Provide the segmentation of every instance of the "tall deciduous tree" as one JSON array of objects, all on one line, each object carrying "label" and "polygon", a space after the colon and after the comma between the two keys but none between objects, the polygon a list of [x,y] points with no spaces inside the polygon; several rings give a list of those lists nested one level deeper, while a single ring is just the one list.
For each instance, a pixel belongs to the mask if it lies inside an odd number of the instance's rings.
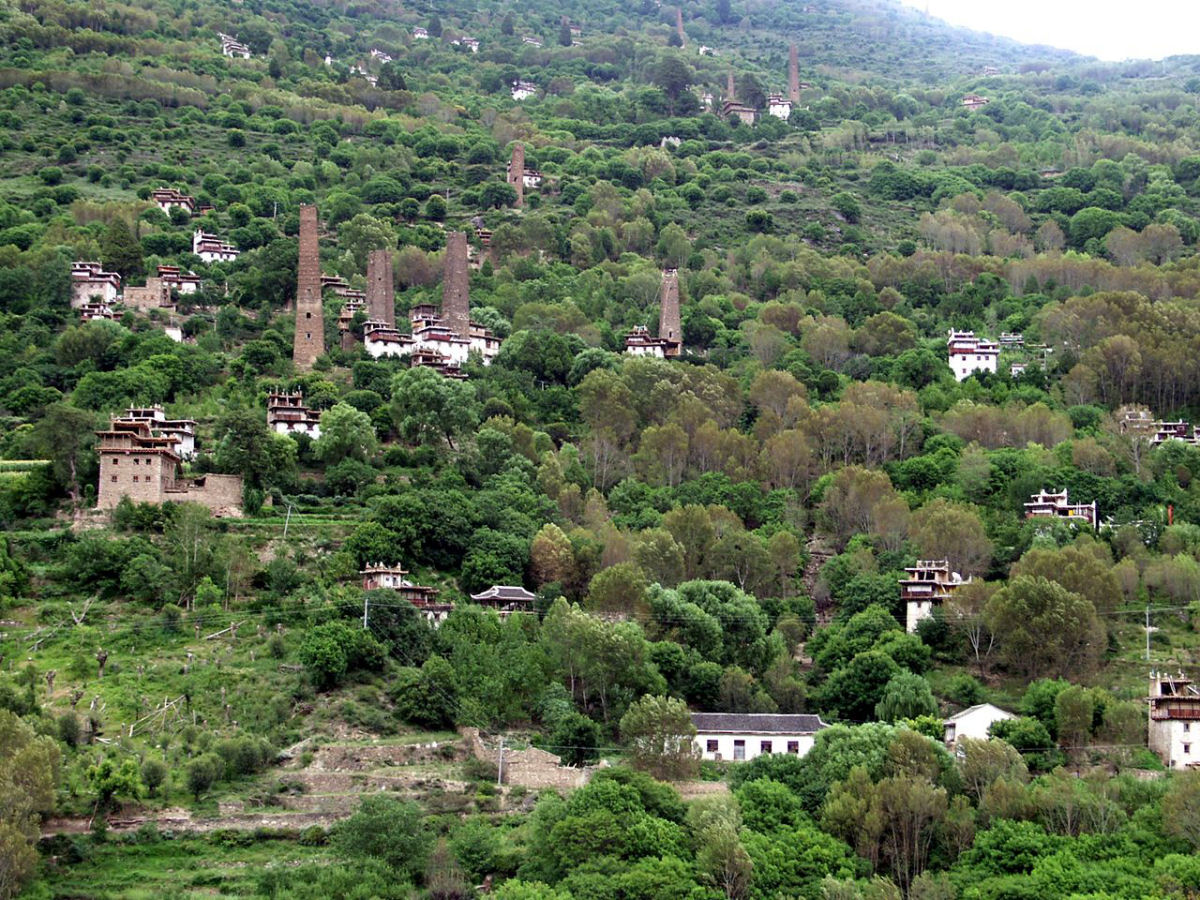
[{"label": "tall deciduous tree", "polygon": [[478,422],[478,406],[473,389],[468,383],[447,378],[427,367],[415,367],[396,374],[392,382],[392,416],[398,430],[405,439],[413,443],[436,443],[443,439],[453,449],[458,436],[474,427]]},{"label": "tall deciduous tree", "polygon": [[84,456],[95,442],[95,418],[93,414],[64,404],[55,404],[47,408],[46,413],[33,429],[34,445],[38,453],[50,460],[55,477],[64,485],[73,503],[78,503],[80,498],[79,472]]},{"label": "tall deciduous tree", "polygon": [[982,574],[990,564],[992,553],[992,544],[977,513],[970,507],[951,503],[941,498],[936,498],[913,514],[910,523],[910,537],[917,544],[924,558],[946,559],[952,569],[967,577]]},{"label": "tall deciduous tree", "polygon": [[33,872],[37,862],[37,854],[34,847],[39,835],[39,816],[53,811],[55,784],[60,753],[56,744],[50,737],[40,737],[14,713],[0,708],[0,898],[6,900],[16,895]]},{"label": "tall deciduous tree", "polygon": [[362,460],[367,460],[376,449],[376,435],[369,415],[345,403],[338,403],[320,415],[320,436],[316,442],[315,451],[326,464],[334,464],[348,458]]},{"label": "tall deciduous tree", "polygon": [[1013,579],[989,600],[985,609],[985,620],[991,632],[998,637],[1000,650],[1007,667],[1028,676],[1083,674],[1091,672],[1099,661],[1106,646],[1104,626],[1090,600],[1042,577],[1022,575]]},{"label": "tall deciduous tree", "polygon": [[620,721],[621,738],[629,745],[634,766],[648,772],[661,779],[684,779],[693,775],[698,767],[699,753],[694,743],[696,730],[684,701],[668,697],[647,695],[632,704]]}]

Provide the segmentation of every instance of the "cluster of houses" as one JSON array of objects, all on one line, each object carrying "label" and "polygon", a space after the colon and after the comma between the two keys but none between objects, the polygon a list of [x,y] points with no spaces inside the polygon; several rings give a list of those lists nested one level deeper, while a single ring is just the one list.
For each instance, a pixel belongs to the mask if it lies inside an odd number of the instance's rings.
[{"label": "cluster of houses", "polygon": [[[118,304],[144,311],[155,309],[174,310],[176,295],[190,295],[198,292],[201,285],[201,276],[176,266],[159,265],[155,275],[148,277],[144,286],[123,285],[120,273],[106,271],[100,262],[80,260],[71,264],[72,308],[78,310],[83,321],[115,318],[114,305]],[[193,232],[192,252],[207,264],[235,261],[241,251],[216,235],[198,229]],[[176,189],[163,187],[153,190],[149,197],[158,209],[168,214],[179,209],[189,216],[202,215],[212,210],[212,206],[197,204],[195,198]],[[177,329],[167,328],[174,338],[181,339]]]},{"label": "cluster of houses", "polygon": [[[440,591],[436,588],[419,585],[410,580],[408,571],[398,564],[369,563],[360,571],[363,591],[382,590],[392,591],[397,598],[408,602],[434,627],[440,626],[454,609],[455,604],[451,601],[439,599]],[[494,585],[481,593],[470,595],[471,599],[479,605],[496,610],[502,618],[515,614],[528,614],[534,611],[535,595],[521,586],[503,585]]]},{"label": "cluster of houses", "polygon": [[1027,370],[1031,358],[1039,358],[1044,367],[1052,350],[1044,345],[1027,345],[1021,333],[1003,332],[996,342],[979,337],[972,331],[958,331],[953,329],[948,332],[947,347],[949,364],[957,380],[962,381],[976,373],[994,373],[998,372],[1000,352],[1024,351],[1019,360],[1011,362],[1008,370],[1011,377],[1016,378]]},{"label": "cluster of houses", "polygon": [[[101,263],[93,261],[75,261],[71,269],[72,292],[71,307],[79,312],[82,322],[97,319],[117,319],[117,313],[114,307],[118,305],[145,312],[156,309],[172,312],[176,309],[175,295],[194,295],[200,288],[201,278],[191,272],[184,272],[177,266],[160,265],[155,276],[148,277],[144,286],[123,285],[119,273],[105,271]],[[176,340],[182,340],[182,331],[174,325],[168,325],[165,332]]]},{"label": "cluster of houses", "polygon": [[[484,326],[469,320],[469,250],[465,232],[450,232],[447,236],[443,281],[443,300],[440,309],[430,304],[420,304],[409,311],[410,331],[404,334],[395,327],[389,255],[380,256],[374,273],[369,265],[367,304],[370,316],[363,326],[363,346],[372,358],[407,357],[411,365],[431,367],[449,377],[466,378],[462,368],[472,353],[478,354],[484,365],[490,364],[500,351],[502,340]],[[372,303],[372,295],[378,295],[378,300]],[[378,271],[386,266],[386,274]]]},{"label": "cluster of houses", "polygon": [[1125,406],[1118,411],[1120,433],[1138,436],[1145,439],[1153,446],[1158,446],[1170,440],[1177,440],[1200,447],[1200,430],[1183,420],[1167,421],[1156,419],[1149,409],[1143,407]]},{"label": "cluster of houses", "polygon": [[[697,732],[694,738],[697,753],[705,760],[739,762],[770,754],[806,755],[814,744],[818,732],[828,726],[818,715],[692,712],[691,721]],[[1169,769],[1200,769],[1200,691],[1192,680],[1181,674],[1156,673],[1151,673],[1147,744]],[[943,719],[943,742],[948,749],[955,752],[964,739],[987,740],[995,723],[1016,718],[1015,714],[988,702],[969,707]]]},{"label": "cluster of houses", "polygon": [[[775,92],[767,95],[765,112],[769,115],[785,121],[789,119],[793,110],[799,107],[802,90],[812,87],[809,83],[800,81],[798,50],[797,45],[791,45],[789,57],[788,89],[786,94]],[[758,119],[759,109],[738,100],[734,75],[731,70],[728,75],[724,101],[719,109],[722,118],[733,120],[752,126]],[[710,92],[703,92],[701,96],[701,102],[705,109],[714,110],[714,98]],[[701,46],[700,55],[715,53],[708,46]]]},{"label": "cluster of houses", "polygon": [[[818,732],[829,726],[817,715],[805,714],[728,713],[693,712],[690,719],[697,732],[693,741],[702,760],[746,762],[768,754],[785,754],[803,757],[812,748]],[[986,740],[990,729],[995,722],[1015,718],[1014,714],[988,703],[967,708],[943,720],[943,737],[945,745],[952,751],[963,738]]]}]

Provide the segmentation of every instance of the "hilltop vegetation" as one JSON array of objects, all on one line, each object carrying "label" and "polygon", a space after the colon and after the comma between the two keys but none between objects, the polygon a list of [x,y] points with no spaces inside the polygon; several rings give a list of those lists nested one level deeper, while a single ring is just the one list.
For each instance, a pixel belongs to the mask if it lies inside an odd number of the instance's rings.
[{"label": "hilltop vegetation", "polygon": [[[1195,671],[1200,593],[1200,448],[1123,425],[1130,406],[1164,422],[1199,416],[1200,60],[1112,65],[952,29],[885,0],[685,3],[681,41],[672,6],[501,4],[83,3],[31,0],[0,12],[0,662],[0,896],[462,897],[486,878],[504,900],[634,900],[638,898],[1185,898],[1200,890],[1197,774],[1167,772],[1146,747],[1146,668]],[[343,297],[325,294],[326,352],[310,373],[292,368],[299,206],[320,207],[322,271],[362,289],[370,250],[392,251],[398,316],[440,299],[446,231],[467,231],[479,264],[470,273],[472,318],[505,340],[492,365],[471,359],[464,382],[367,354],[337,333]],[[95,431],[131,404],[196,420],[199,453],[187,472],[242,475],[245,518],[215,520],[201,506],[126,504],[98,517]],[[803,760],[780,754],[733,766],[671,752],[692,711],[816,713],[830,724]],[[71,262],[96,260],[134,286],[165,264],[198,274],[203,287],[167,309],[83,322],[72,308]],[[534,795],[458,745],[461,726],[580,765],[611,761],[575,793]],[[942,559],[971,582],[910,635],[897,583],[919,559]],[[656,328],[662,269],[679,269],[683,335],[680,359],[635,358],[623,352],[630,327]],[[735,125],[716,116],[730,71],[746,104],[786,88],[788,44],[798,44],[804,90],[790,117]],[[456,607],[439,629],[391,592],[360,590],[360,568],[400,563]],[[956,381],[945,360],[948,329],[1023,336],[1001,352],[999,371]],[[940,745],[943,715],[988,700],[1019,714],[956,758]],[[320,439],[270,432],[264,399],[277,389],[299,390],[322,418]],[[1025,501],[1044,488],[1099,507],[1100,525],[1026,519]],[[535,615],[497,616],[468,597],[498,583],[536,591]],[[518,208],[504,169],[516,142],[543,179]],[[237,246],[236,261],[207,263],[191,251],[198,228]],[[163,213],[149,197],[162,186],[188,193],[204,211]],[[248,45],[251,59],[222,57],[220,32]],[[647,771],[707,794],[689,803]],[[537,85],[530,100],[510,99],[516,80]]]}]

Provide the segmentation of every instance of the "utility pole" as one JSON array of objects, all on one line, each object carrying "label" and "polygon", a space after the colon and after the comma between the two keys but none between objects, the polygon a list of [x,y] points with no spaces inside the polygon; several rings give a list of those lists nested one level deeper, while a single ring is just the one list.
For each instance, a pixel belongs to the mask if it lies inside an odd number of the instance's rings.
[{"label": "utility pole", "polygon": [[290,519],[294,505],[289,501],[284,500],[287,506],[287,511],[285,519],[285,528],[283,534],[283,539],[286,540],[290,523]]},{"label": "utility pole", "polygon": [[1150,659],[1150,608],[1148,604],[1145,608],[1145,621],[1146,641],[1145,658],[1148,663]]},{"label": "utility pole", "polygon": [[498,772],[496,785],[498,788],[502,786],[503,780],[504,748],[504,739],[502,736],[499,743],[498,758]]},{"label": "utility pole", "polygon": [[369,627],[369,595],[364,594],[363,622],[363,630],[367,630]]}]

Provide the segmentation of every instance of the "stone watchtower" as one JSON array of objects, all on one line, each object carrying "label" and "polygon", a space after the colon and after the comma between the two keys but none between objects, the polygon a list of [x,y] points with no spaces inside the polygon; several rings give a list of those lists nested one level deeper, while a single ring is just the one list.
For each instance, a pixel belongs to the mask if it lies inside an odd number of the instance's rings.
[{"label": "stone watchtower", "polygon": [[678,6],[676,9],[676,27],[677,33],[681,46],[686,46],[687,40],[683,22],[682,7]]},{"label": "stone watchtower", "polygon": [[508,182],[516,190],[516,199],[515,206],[519,207],[523,205],[524,174],[525,168],[525,153],[523,143],[513,143],[512,155],[508,173]]},{"label": "stone watchtower", "polygon": [[465,232],[447,232],[447,243],[444,260],[443,285],[443,297],[441,315],[442,323],[458,338],[469,339],[470,333],[468,255],[468,246]]},{"label": "stone watchtower", "polygon": [[798,48],[795,43],[790,46],[788,89],[788,96],[790,101],[794,104],[798,104],[800,100],[799,66],[798,53]]},{"label": "stone watchtower", "polygon": [[730,70],[727,76],[726,99],[727,102],[736,102],[736,85],[734,73]]},{"label": "stone watchtower", "polygon": [[393,267],[391,251],[387,249],[371,250],[368,258],[367,275],[367,295],[368,317],[373,321],[386,323],[390,327],[395,327]]},{"label": "stone watchtower", "polygon": [[300,222],[298,276],[296,300],[296,326],[294,342],[293,361],[297,371],[310,371],[317,358],[325,352],[318,236],[318,211],[315,205],[300,206]]},{"label": "stone watchtower", "polygon": [[664,356],[671,357],[680,355],[682,342],[681,331],[680,296],[679,291],[678,274],[676,269],[665,269],[663,275],[660,296],[660,317],[658,338],[664,342]]}]

